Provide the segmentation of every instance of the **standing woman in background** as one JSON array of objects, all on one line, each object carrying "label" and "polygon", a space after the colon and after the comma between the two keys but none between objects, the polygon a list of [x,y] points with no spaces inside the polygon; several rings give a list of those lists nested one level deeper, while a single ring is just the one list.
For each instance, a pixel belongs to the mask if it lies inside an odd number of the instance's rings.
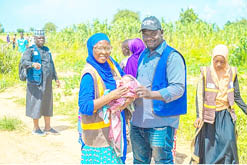
[{"label": "standing woman in background", "polygon": [[[48,47],[44,46],[45,42],[45,32],[42,30],[35,30],[35,44],[27,49],[24,53],[21,60],[21,66],[27,69],[27,77],[26,110],[26,116],[27,116],[33,119],[34,128],[32,134],[43,136],[47,134],[51,134],[58,135],[59,133],[53,127],[52,129],[50,121],[53,114],[53,99],[52,80],[55,80],[57,87],[60,87],[60,84],[52,57],[51,53]],[[44,115],[45,126],[44,131],[41,130],[39,124],[39,119]]]},{"label": "standing woman in background", "polygon": [[247,105],[243,101],[240,95],[239,86],[236,68],[228,66],[228,48],[224,45],[218,45],[213,49],[211,66],[201,68],[201,74],[197,89],[196,105],[197,113],[197,118],[194,125],[197,129],[196,136],[192,143],[192,162],[203,164],[238,164],[239,162],[237,150],[235,125],[236,115],[233,106],[235,101],[242,111],[247,115]]},{"label": "standing woman in background", "polygon": [[142,40],[138,38],[134,38],[136,39],[133,39],[128,42],[128,46],[130,51],[132,54],[128,59],[126,66],[124,69],[124,72],[127,74],[129,74],[136,78],[137,74],[138,63],[138,59],[140,55],[145,48],[145,46]]}]

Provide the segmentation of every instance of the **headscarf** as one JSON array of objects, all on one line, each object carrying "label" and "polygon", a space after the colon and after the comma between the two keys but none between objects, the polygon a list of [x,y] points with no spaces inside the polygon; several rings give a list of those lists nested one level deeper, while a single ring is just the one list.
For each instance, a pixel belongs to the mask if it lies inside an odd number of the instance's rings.
[{"label": "headscarf", "polygon": [[127,74],[129,74],[133,76],[134,77],[136,77],[138,64],[138,59],[141,53],[145,48],[145,46],[141,39],[137,38],[133,39],[128,42],[128,44],[130,50],[133,54],[129,57],[125,68],[124,67],[124,72]]},{"label": "headscarf", "polygon": [[88,53],[88,57],[87,57],[86,61],[94,67],[97,71],[101,77],[104,82],[104,83],[106,86],[106,88],[112,90],[116,88],[116,84],[112,74],[111,69],[108,63],[109,62],[101,63],[97,62],[93,55],[93,47],[100,41],[105,40],[109,42],[110,44],[110,41],[106,34],[102,33],[96,33],[89,38],[87,42]]},{"label": "headscarf", "polygon": [[[212,78],[214,82],[219,89],[219,91],[217,95],[216,102],[216,109],[223,109],[220,107],[225,107],[229,106],[228,103],[227,95],[228,85],[230,78],[230,67],[228,61],[228,49],[226,45],[220,44],[221,45],[217,45],[213,50],[212,55],[211,65],[210,67]],[[219,79],[215,69],[214,67],[213,60],[215,56],[217,56],[218,55],[222,56],[225,58],[226,64],[224,70],[225,72],[223,76]]]},{"label": "headscarf", "polygon": [[211,69],[213,79],[217,86],[219,85],[219,81],[216,71],[214,67],[214,63],[213,61],[215,57],[219,55],[225,58],[226,64],[224,69],[225,73],[223,77],[225,80],[225,82],[228,82],[230,77],[229,73],[230,69],[230,67],[228,63],[228,50],[227,46],[223,45],[224,44],[220,44],[218,45],[213,49],[211,62],[210,71]]}]

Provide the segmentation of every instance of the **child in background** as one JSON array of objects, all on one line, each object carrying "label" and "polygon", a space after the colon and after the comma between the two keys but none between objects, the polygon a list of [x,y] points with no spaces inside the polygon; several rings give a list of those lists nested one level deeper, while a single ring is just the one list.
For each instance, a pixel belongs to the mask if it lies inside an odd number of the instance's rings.
[{"label": "child in background", "polygon": [[128,59],[131,54],[130,50],[129,49],[128,42],[132,39],[127,39],[123,41],[122,44],[121,49],[122,47],[122,52],[125,57],[120,63],[120,66],[123,71],[127,63]]}]

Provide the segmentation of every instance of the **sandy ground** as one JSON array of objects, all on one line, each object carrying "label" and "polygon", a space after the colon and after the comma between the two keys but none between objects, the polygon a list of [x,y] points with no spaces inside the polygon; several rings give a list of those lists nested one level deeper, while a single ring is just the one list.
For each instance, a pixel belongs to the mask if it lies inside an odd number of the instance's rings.
[{"label": "sandy ground", "polygon": [[[52,119],[52,126],[62,134],[58,135],[48,135],[44,137],[40,137],[36,135],[31,135],[32,125],[32,120],[25,116],[25,107],[13,102],[17,98],[25,98],[25,90],[21,87],[13,87],[15,88],[10,88],[1,93],[0,94],[0,117],[6,116],[11,117],[15,117],[23,121],[25,125],[24,129],[20,131],[20,130],[8,132],[9,131],[0,131],[0,164],[80,164],[80,146],[77,141],[78,135],[76,128],[73,128],[71,124],[66,120],[66,116],[54,116]],[[179,138],[177,142],[176,164],[188,164],[190,156],[189,155],[190,151],[189,148],[190,142],[185,141]],[[129,152],[127,156],[126,164],[132,164],[132,153],[129,147]],[[41,128],[44,128],[44,121],[40,119],[40,124]]]}]

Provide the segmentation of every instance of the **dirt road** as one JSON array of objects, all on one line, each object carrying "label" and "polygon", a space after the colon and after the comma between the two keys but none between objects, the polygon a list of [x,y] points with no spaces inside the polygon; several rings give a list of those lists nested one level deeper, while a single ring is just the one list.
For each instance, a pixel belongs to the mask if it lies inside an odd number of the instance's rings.
[{"label": "dirt road", "polygon": [[[32,120],[25,116],[25,107],[15,103],[16,99],[25,97],[25,89],[22,87],[14,87],[6,90],[0,94],[0,118],[4,116],[15,117],[23,121],[25,125],[25,129],[18,131],[0,131],[0,164],[80,164],[80,146],[77,141],[78,135],[76,128],[72,124],[66,120],[67,116],[54,116],[52,119],[52,124],[54,128],[58,130],[62,134],[56,136],[52,135],[48,135],[44,137],[35,136],[31,134],[32,126]],[[178,139],[177,144],[176,163],[178,164],[189,163],[189,142]],[[130,152],[127,156],[126,164],[132,164],[132,153]],[[44,121],[40,120],[41,128],[44,128]]]}]

